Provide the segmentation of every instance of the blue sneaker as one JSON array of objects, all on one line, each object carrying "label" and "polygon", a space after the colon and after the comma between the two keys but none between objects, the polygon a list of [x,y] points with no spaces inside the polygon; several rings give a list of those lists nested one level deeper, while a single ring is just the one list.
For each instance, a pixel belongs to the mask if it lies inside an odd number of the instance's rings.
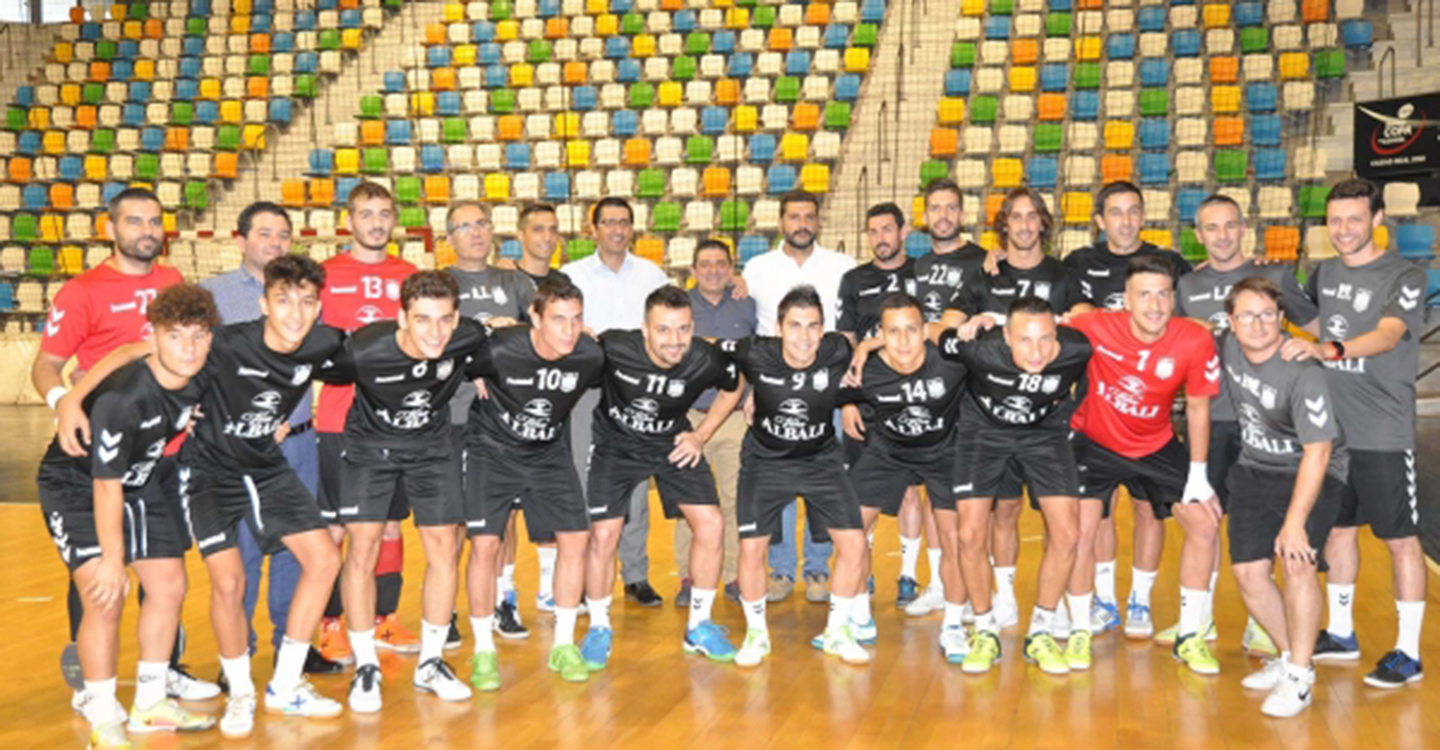
[{"label": "blue sneaker", "polygon": [[706,620],[687,632],[683,642],[683,649],[685,653],[700,654],[713,661],[722,662],[731,662],[735,659],[736,650],[719,626],[715,625],[712,621]]},{"label": "blue sneaker", "polygon": [[867,593],[873,597],[875,590],[875,580],[872,574],[867,580]]},{"label": "blue sneaker", "polygon": [[1379,662],[1375,670],[1365,676],[1364,681],[1369,686],[1380,688],[1397,688],[1410,683],[1420,681],[1423,677],[1423,669],[1420,661],[1413,659],[1403,652],[1397,649],[1386,654]]},{"label": "blue sneaker", "polygon": [[605,668],[612,650],[613,630],[609,628],[591,628],[587,633],[579,650],[587,668],[592,671],[599,671]]},{"label": "blue sneaker", "polygon": [[1154,628],[1149,605],[1139,604],[1136,597],[1132,594],[1127,604],[1126,620],[1124,630],[1126,636],[1133,639],[1150,639],[1154,633]]},{"label": "blue sneaker", "polygon": [[1120,623],[1118,608],[1117,604],[1099,599],[1095,599],[1092,604],[1091,615],[1091,623],[1094,636],[1116,629]]},{"label": "blue sneaker", "polygon": [[863,645],[874,645],[878,639],[878,629],[876,623],[873,618],[865,623],[861,623],[851,620],[850,627],[852,634],[857,642]]},{"label": "blue sneaker", "polygon": [[[1359,661],[1360,655],[1360,649],[1357,637],[1353,631],[1349,636],[1342,637],[1334,635],[1327,630],[1321,630],[1312,657],[1315,662]],[[1380,663],[1385,663],[1383,658]]]},{"label": "blue sneaker", "polygon": [[896,606],[902,608],[917,598],[919,594],[919,586],[917,580],[908,576],[900,576],[897,582],[897,591]]}]

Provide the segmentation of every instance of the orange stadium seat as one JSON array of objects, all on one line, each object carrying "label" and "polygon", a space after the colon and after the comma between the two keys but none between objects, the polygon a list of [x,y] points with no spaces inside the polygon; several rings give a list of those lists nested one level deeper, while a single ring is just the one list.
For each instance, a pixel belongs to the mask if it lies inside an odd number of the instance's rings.
[{"label": "orange stadium seat", "polygon": [[1238,81],[1239,67],[1239,59],[1235,57],[1221,56],[1210,58],[1210,78],[1212,83],[1219,84],[1233,84]]},{"label": "orange stadium seat", "polygon": [[315,178],[310,181],[309,188],[310,195],[309,200],[311,206],[326,207],[334,204],[334,181],[328,178]]},{"label": "orange stadium seat", "polygon": [[959,150],[959,132],[952,128],[936,128],[931,130],[930,141],[930,155],[935,158],[955,156]]},{"label": "orange stadium seat", "polygon": [[305,206],[305,184],[304,180],[298,179],[288,179],[282,181],[281,188],[281,202],[283,206],[296,208]]},{"label": "orange stadium seat", "polygon": [[1297,259],[1300,245],[1300,232],[1297,227],[1287,226],[1267,226],[1264,231],[1263,238],[1266,259],[1293,260]]},{"label": "orange stadium seat", "polygon": [[1117,154],[1107,154],[1102,157],[1101,164],[1102,181],[1106,184],[1117,181],[1131,181],[1133,170],[1133,158],[1127,155]]}]

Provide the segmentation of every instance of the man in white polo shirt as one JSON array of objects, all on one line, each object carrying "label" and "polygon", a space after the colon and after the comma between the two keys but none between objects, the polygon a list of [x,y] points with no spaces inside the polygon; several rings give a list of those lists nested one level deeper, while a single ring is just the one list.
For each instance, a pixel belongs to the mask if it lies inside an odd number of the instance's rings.
[{"label": "man in white polo shirt", "polygon": [[[782,241],[777,249],[756,257],[746,263],[743,274],[748,293],[756,302],[759,336],[777,336],[777,311],[780,300],[793,288],[802,285],[812,285],[820,295],[824,309],[824,330],[833,332],[838,315],[838,297],[841,278],[856,265],[854,258],[819,246],[816,242],[819,228],[818,198],[809,192],[794,191],[782,196],[780,205]],[[767,598],[771,601],[784,600],[793,589],[798,561],[795,550],[797,520],[795,503],[790,503],[783,517],[783,539],[770,547],[769,561],[772,572]],[[804,535],[804,573],[808,601],[828,602],[828,561],[832,545],[816,543]]]},{"label": "man in white polo shirt", "polygon": [[[652,290],[670,283],[669,277],[654,263],[629,252],[634,238],[633,209],[623,198],[607,197],[597,203],[591,213],[591,230],[598,249],[593,255],[566,265],[561,269],[592,303],[585,308],[585,325],[597,335],[611,329],[635,330],[643,328],[646,299]],[[649,561],[646,544],[649,530],[648,482],[637,485],[631,497],[630,511],[621,536],[618,553],[627,598],[645,607],[659,606],[663,601],[648,582]],[[590,390],[580,401],[571,414],[573,456],[582,482],[586,482],[593,412],[599,399],[599,390]]]}]

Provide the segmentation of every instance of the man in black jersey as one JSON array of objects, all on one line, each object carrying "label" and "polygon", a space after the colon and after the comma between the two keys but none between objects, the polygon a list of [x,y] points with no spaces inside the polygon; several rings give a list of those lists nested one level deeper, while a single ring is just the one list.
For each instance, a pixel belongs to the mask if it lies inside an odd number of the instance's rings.
[{"label": "man in black jersey", "polygon": [[[879,328],[885,346],[863,368],[859,397],[842,408],[842,420],[847,436],[865,446],[848,471],[860,499],[866,531],[871,532],[880,514],[897,515],[907,494],[923,484],[936,515],[944,518],[936,524],[951,533],[932,532],[931,539],[942,546],[943,569],[930,571],[933,579],[944,580],[944,592],[964,602],[965,589],[957,567],[953,488],[955,481],[955,423],[967,369],[962,364],[944,359],[937,347],[926,340],[923,308],[918,300],[906,293],[887,294],[879,308]],[[962,627],[963,603],[947,604],[939,643],[949,659],[962,658],[968,643]],[[874,642],[876,631],[867,593],[861,588],[848,623],[860,643]],[[865,563],[867,576],[871,558],[867,551]],[[862,417],[861,404],[869,409]]]},{"label": "man in black jersey", "polygon": [[[976,613],[976,631],[962,669],[969,673],[986,673],[1000,656],[999,628],[991,603],[991,565],[988,555],[992,501],[1002,476],[1008,473],[1029,484],[1032,504],[1043,513],[1048,538],[1040,568],[1037,596],[1023,653],[1048,673],[1061,674],[1090,667],[1089,631],[1071,632],[1072,653],[1063,653],[1051,634],[1053,620],[1074,564],[1079,534],[1079,476],[1069,439],[1071,389],[1084,374],[1092,351],[1088,339],[1078,331],[1058,325],[1053,307],[1040,296],[1021,296],[1008,306],[1004,331],[990,331],[966,342],[965,332],[945,332],[939,342],[945,355],[964,363],[971,372],[967,399],[962,403],[959,432],[963,436],[955,494],[958,498],[961,565]],[[1089,596],[1071,596],[1070,606],[1089,612]],[[981,327],[992,327],[996,319],[986,316]]]},{"label": "man in black jersey", "polygon": [[129,730],[139,732],[204,730],[214,725],[213,718],[187,712],[165,694],[166,673],[186,589],[183,556],[188,544],[178,503],[152,475],[168,441],[184,430],[207,379],[202,372],[210,348],[211,330],[220,320],[209,292],[189,284],[165,288],[149,305],[147,317],[154,333],[138,345],[149,356],[115,370],[100,363],[62,400],[60,407],[82,411],[81,430],[90,448],[88,456],[69,431],[71,454],[56,436],[42,460],[38,476],[39,496],[47,527],[82,596],[83,614],[76,640],[87,697],[82,711],[91,726],[90,747],[126,747],[125,712],[115,697],[120,622],[129,587],[128,566],[133,568],[145,590],[134,703],[129,715]]},{"label": "man in black jersey", "polygon": [[551,265],[560,237],[555,206],[543,203],[535,203],[526,206],[520,213],[518,223],[518,235],[522,248],[522,255],[517,264],[518,269],[524,273],[537,285],[547,279],[554,278],[568,279],[567,275]]},{"label": "man in black jersey", "polygon": [[[684,517],[696,534],[691,549],[690,571],[693,582],[689,619],[683,646],[685,652],[702,654],[715,661],[733,661],[735,649],[710,617],[721,569],[723,520],[713,474],[701,450],[741,399],[736,366],[712,344],[693,338],[693,314],[688,293],[668,284],[647,295],[643,331],[608,330],[598,338],[606,357],[600,400],[595,409],[586,496],[592,536],[586,576],[590,627],[580,650],[592,672],[606,667],[614,635],[609,618],[617,551],[633,488],[654,476],[667,518]],[[716,386],[723,391],[700,425],[692,429],[686,413],[700,395]]]},{"label": "man in black jersey", "polygon": [[925,206],[924,221],[932,239],[932,250],[915,262],[916,295],[922,302],[930,329],[938,335],[939,326],[946,304],[962,286],[980,275],[987,256],[986,251],[975,244],[961,239],[964,223],[963,196],[958,185],[951,179],[940,179],[929,182],[923,193]]},{"label": "man in black jersey", "polygon": [[574,629],[584,582],[586,548],[590,537],[584,494],[571,456],[569,416],[582,394],[599,383],[605,355],[596,341],[583,333],[583,293],[566,279],[547,279],[538,286],[531,313],[532,324],[499,329],[476,355],[470,374],[485,377],[482,397],[473,404],[467,426],[464,515],[473,547],[466,579],[475,647],[470,680],[475,689],[492,692],[501,686],[492,631],[496,556],[510,515],[517,506],[524,511],[531,540],[554,538],[559,545],[554,590],[556,622],[548,666],[568,681],[588,681],[589,670],[574,640]]},{"label": "man in black jersey", "polygon": [[766,611],[765,557],[773,535],[779,533],[783,511],[798,496],[805,498],[807,523],[816,542],[832,541],[837,554],[830,586],[830,615],[822,641],[823,651],[855,665],[869,663],[869,653],[857,643],[849,623],[854,596],[861,588],[865,540],[858,496],[844,469],[842,452],[834,436],[833,411],[839,404],[841,383],[850,360],[852,346],[840,333],[824,333],[823,305],[815,288],[803,284],[784,295],[776,310],[780,337],[751,337],[722,344],[754,388],[754,413],[743,445],[737,514],[741,544],[739,580],[747,624],[746,638],[734,661],[740,667],[758,666],[770,650]]},{"label": "man in black jersey", "polygon": [[[350,539],[341,589],[350,623],[374,623],[375,589],[372,572],[379,554],[381,535],[397,485],[403,484],[428,561],[423,588],[421,652],[413,681],[416,688],[451,702],[469,699],[471,691],[441,658],[458,586],[456,530],[463,520],[461,467],[454,461],[447,405],[461,382],[467,378],[467,366],[486,341],[485,329],[471,319],[459,317],[457,284],[452,276],[440,271],[421,271],[407,278],[401,288],[401,311],[396,320],[372,323],[354,333],[322,377],[329,381],[354,381],[357,393],[346,421],[346,445],[341,486],[346,503],[336,509]],[[382,704],[379,663],[373,629],[348,633],[357,666],[348,697],[352,711],[377,712]]]}]

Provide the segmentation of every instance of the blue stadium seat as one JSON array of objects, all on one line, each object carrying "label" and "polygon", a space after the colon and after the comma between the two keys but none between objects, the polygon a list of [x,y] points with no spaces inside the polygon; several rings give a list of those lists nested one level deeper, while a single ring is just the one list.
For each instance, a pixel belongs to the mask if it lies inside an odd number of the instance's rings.
[{"label": "blue stadium seat", "polygon": [[193,0],[189,3],[191,16],[207,16],[211,14],[212,8],[212,3],[208,0]]},{"label": "blue stadium seat", "polygon": [[606,38],[604,48],[604,57],[611,59],[623,59],[629,57],[631,47],[629,38],[622,36],[614,36]]},{"label": "blue stadium seat", "polygon": [[198,79],[202,71],[202,62],[200,56],[197,55],[193,56],[184,56],[179,59],[178,70],[178,74],[180,78]]},{"label": "blue stadium seat", "polygon": [[701,117],[701,133],[708,135],[722,135],[727,130],[729,119],[729,110],[723,107],[711,106],[702,110]]},{"label": "blue stadium seat", "polygon": [[1273,83],[1255,82],[1247,85],[1245,93],[1245,97],[1248,110],[1253,113],[1270,113],[1276,110],[1278,102],[1278,89]]},{"label": "blue stadium seat", "polygon": [[731,56],[728,68],[728,75],[733,78],[748,78],[755,62],[752,54],[742,52]]},{"label": "blue stadium seat", "polygon": [[1141,149],[1168,150],[1170,137],[1170,124],[1167,118],[1146,118],[1140,123],[1139,134]]},{"label": "blue stadium seat", "polygon": [[786,75],[793,76],[804,76],[809,74],[812,60],[811,53],[803,50],[791,51],[786,55],[785,64]]},{"label": "blue stadium seat", "polygon": [[1373,44],[1374,30],[1373,23],[1363,19],[1353,19],[1345,21],[1342,25],[1342,37],[1345,48],[1368,48]]},{"label": "blue stadium seat", "polygon": [[124,60],[132,60],[138,57],[138,42],[127,39],[120,42],[117,48],[116,58]]},{"label": "blue stadium seat", "polygon": [[590,111],[595,109],[598,104],[598,92],[596,88],[592,86],[581,86],[575,88],[572,95],[572,108],[578,111]]},{"label": "blue stadium seat", "polygon": [[628,58],[619,61],[616,67],[615,81],[624,84],[634,83],[640,80],[642,72],[641,62],[638,59]]},{"label": "blue stadium seat", "polygon": [[420,154],[420,171],[428,173],[436,173],[444,171],[445,163],[445,152],[443,147],[437,144],[427,144],[422,146]]},{"label": "blue stadium seat", "polygon": [[1110,60],[1127,60],[1135,57],[1136,45],[1136,35],[1125,33],[1111,34],[1107,39],[1107,53]]},{"label": "blue stadium seat", "polygon": [[504,88],[508,85],[508,68],[504,65],[497,63],[485,67],[484,82],[485,87],[493,89]]},{"label": "blue stadium seat", "polygon": [[547,172],[544,177],[544,192],[546,200],[558,202],[569,201],[571,193],[571,176],[566,172]]},{"label": "blue stadium seat", "polygon": [[[385,131],[385,141],[386,145],[398,146],[409,145],[412,140],[412,123],[408,120],[393,120],[386,120]],[[453,94],[455,92],[441,92]]]},{"label": "blue stadium seat", "polygon": [[735,50],[737,36],[733,31],[725,30],[715,32],[711,40],[711,51],[715,54],[730,54]]},{"label": "blue stadium seat", "polygon": [[252,12],[257,13],[273,13],[275,6],[273,0],[255,0],[252,4]]},{"label": "blue stadium seat", "polygon": [[478,21],[472,25],[471,30],[472,41],[477,44],[481,44],[494,42],[496,34],[496,29],[495,24],[489,21]]},{"label": "blue stadium seat", "polygon": [[634,6],[633,0],[611,0],[610,7],[610,12],[617,15],[622,15],[631,12]]},{"label": "blue stadium seat", "polygon": [[318,54],[313,51],[303,51],[296,54],[295,61],[295,73],[314,73],[318,71]]},{"label": "blue stadium seat", "polygon": [[145,123],[145,108],[142,104],[129,103],[122,106],[122,124],[128,127],[142,127]]},{"label": "blue stadium seat", "polygon": [[477,65],[484,66],[500,64],[502,56],[502,48],[498,43],[492,42],[486,42],[479,44],[477,51]]},{"label": "blue stadium seat", "polygon": [[405,79],[405,75],[403,71],[385,71],[383,79],[383,89],[385,93],[404,93],[406,86]]},{"label": "blue stadium seat", "polygon": [[986,38],[994,40],[1004,40],[1010,38],[1011,24],[1011,20],[1010,16],[1000,15],[992,15],[987,18],[985,22],[984,30]]},{"label": "blue stadium seat", "polygon": [[34,85],[24,85],[17,88],[15,95],[15,102],[18,106],[27,107],[31,106],[36,102]]},{"label": "blue stadium seat", "polygon": [[102,34],[102,27],[99,23],[89,22],[81,24],[80,38],[85,41],[96,41],[100,39]]},{"label": "blue stadium seat", "polygon": [[121,182],[107,182],[102,186],[101,201],[102,204],[107,204],[116,196],[128,188],[128,184]]},{"label": "blue stadium seat", "polygon": [[218,107],[218,103],[212,100],[203,100],[196,103],[194,115],[194,120],[195,124],[204,125],[213,125],[218,119],[219,114]]},{"label": "blue stadium seat", "polygon": [[180,101],[190,101],[194,99],[198,96],[198,80],[194,78],[181,78],[176,80],[176,84],[173,99]]},{"label": "blue stadium seat", "polygon": [[860,87],[861,80],[859,76],[855,74],[845,74],[836,79],[833,93],[833,97],[836,101],[853,102],[857,101]]},{"label": "blue stadium seat", "polygon": [[141,132],[141,150],[146,151],[159,151],[163,149],[165,144],[165,129],[160,127],[146,127]]},{"label": "blue stadium seat", "polygon": [[516,239],[507,239],[502,242],[500,250],[500,257],[518,261],[523,255],[523,247],[520,241]]},{"label": "blue stadium seat", "polygon": [[684,9],[674,13],[672,20],[673,31],[677,33],[687,33],[694,31],[698,24],[697,15],[695,11],[691,9]]},{"label": "blue stadium seat", "polygon": [[968,69],[953,69],[945,71],[944,92],[947,97],[968,96],[971,88],[972,71]]},{"label": "blue stadium seat", "polygon": [[1199,32],[1193,29],[1184,29],[1175,32],[1172,36],[1172,42],[1171,47],[1175,57],[1194,57],[1199,55],[1201,50],[1201,36]]},{"label": "blue stadium seat", "polygon": [[432,68],[441,67],[449,67],[452,59],[452,53],[451,48],[447,45],[428,46],[427,53],[427,65]]},{"label": "blue stadium seat", "polygon": [[1434,259],[1435,230],[1433,226],[1422,224],[1406,224],[1395,227],[1394,241],[1397,252],[1401,257],[1414,261],[1427,262]]},{"label": "blue stadium seat", "polygon": [[1027,164],[1027,176],[1030,186],[1037,189],[1051,189],[1056,186],[1058,177],[1058,162],[1055,157],[1045,156],[1034,156]]},{"label": "blue stadium seat", "polygon": [[1259,148],[1254,150],[1254,156],[1253,160],[1256,179],[1262,181],[1279,181],[1285,179],[1286,172],[1287,154],[1286,150],[1282,148]]},{"label": "blue stadium seat", "polygon": [[540,17],[547,18],[555,17],[561,14],[561,0],[539,0],[537,7],[537,13]]},{"label": "blue stadium seat", "polygon": [[59,160],[58,169],[60,179],[69,182],[73,182],[81,180],[84,176],[83,160],[78,156],[68,155],[63,157]]},{"label": "blue stadium seat", "polygon": [[352,8],[352,9],[341,10],[339,22],[340,28],[345,29],[357,29],[361,27],[362,21],[362,17],[360,11]]},{"label": "blue stadium seat", "polygon": [[324,11],[327,10],[336,10],[338,7],[338,0],[318,0],[317,5],[318,10]]},{"label": "blue stadium seat", "polygon": [[1264,24],[1265,13],[1263,4],[1259,2],[1239,2],[1233,10],[1233,18],[1236,25],[1240,27],[1258,26]]},{"label": "blue stadium seat", "polygon": [[309,156],[309,173],[318,176],[328,176],[333,172],[334,157],[333,152],[329,149],[311,149]]},{"label": "blue stadium seat", "polygon": [[931,251],[933,245],[933,241],[930,235],[925,232],[913,231],[908,234],[905,241],[905,250],[908,257],[913,258],[918,258],[923,256]]},{"label": "blue stadium seat", "polygon": [[436,98],[436,114],[440,116],[459,116],[461,113],[461,97],[459,92],[455,91],[440,91]]},{"label": "blue stadium seat", "polygon": [[1094,120],[1098,118],[1100,107],[1100,97],[1097,91],[1084,90],[1075,92],[1070,96],[1071,118],[1079,120]]},{"label": "blue stadium seat", "polygon": [[152,84],[148,81],[133,81],[128,86],[128,101],[139,103],[146,103],[151,99],[152,93]]},{"label": "blue stadium seat", "polygon": [[1200,204],[1207,196],[1207,191],[1199,189],[1189,188],[1179,190],[1176,195],[1176,203],[1178,210],[1178,218],[1183,222],[1193,222]]},{"label": "blue stadium seat", "polygon": [[1171,167],[1169,153],[1153,152],[1145,152],[1140,155],[1138,161],[1139,182],[1143,185],[1163,185],[1169,182]]},{"label": "blue stadium seat", "polygon": [[360,178],[351,176],[343,176],[336,179],[334,202],[334,206],[345,206],[349,195],[353,190],[361,182]]},{"label": "blue stadium seat", "polygon": [[764,237],[753,235],[746,235],[741,237],[738,243],[738,254],[739,261],[742,265],[752,259],[769,251],[769,241]]},{"label": "blue stadium seat", "polygon": [[773,161],[777,145],[776,137],[772,134],[762,132],[751,137],[749,143],[749,158],[751,162],[760,163],[767,163]]},{"label": "blue stadium seat", "polygon": [[34,155],[40,152],[42,145],[42,135],[39,131],[27,130],[20,133],[18,145],[18,153],[25,155]]},{"label": "blue stadium seat", "polygon": [[[271,14],[266,13],[253,12],[250,19],[250,33],[269,33],[272,29],[273,18]],[[358,9],[354,14],[359,15]],[[353,28],[359,28],[358,24]]]},{"label": "blue stadium seat", "polygon": [[286,97],[272,97],[268,106],[268,121],[273,123],[282,124],[290,124],[293,120],[293,104],[292,100]]},{"label": "blue stadium seat", "polygon": [[1251,118],[1250,131],[1252,144],[1256,146],[1279,146],[1282,142],[1282,118],[1278,115],[1256,115]]},{"label": "blue stadium seat", "polygon": [[199,57],[205,54],[205,37],[199,36],[185,36],[182,40],[182,47],[181,52],[182,56],[191,57]]},{"label": "blue stadium seat", "polygon": [[861,21],[865,23],[879,24],[883,22],[886,8],[886,4],[885,0],[863,0],[861,7]]},{"label": "blue stadium seat", "polygon": [[111,68],[110,79],[116,81],[125,81],[130,79],[133,75],[134,68],[132,60],[117,60],[111,63]]},{"label": "blue stadium seat", "polygon": [[767,189],[770,195],[782,195],[795,189],[797,184],[797,171],[793,165],[785,164],[773,164],[767,171]]},{"label": "blue stadium seat", "polygon": [[317,18],[316,13],[312,10],[302,10],[295,13],[294,22],[296,30],[301,31],[315,30],[317,23]]},{"label": "blue stadium seat", "polygon": [[850,35],[850,26],[842,24],[832,24],[826,27],[823,38],[823,45],[829,49],[843,49],[847,47]]},{"label": "blue stadium seat", "polygon": [[14,288],[7,282],[0,282],[0,310],[10,310],[15,307],[14,296]]},{"label": "blue stadium seat", "polygon": [[639,124],[639,115],[636,110],[617,110],[612,117],[611,126],[613,135],[618,138],[626,138],[634,136],[638,130]]},{"label": "blue stadium seat", "polygon": [[1072,10],[1073,6],[1071,0],[1052,0],[1048,4],[1050,12],[1068,12]]},{"label": "blue stadium seat", "polygon": [[1040,70],[1040,87],[1043,92],[1062,92],[1067,91],[1069,74],[1067,66],[1063,63],[1047,63]]},{"label": "blue stadium seat", "polygon": [[23,205],[25,209],[34,210],[41,210],[48,207],[48,190],[45,185],[35,184],[30,184],[23,187],[22,198]]},{"label": "blue stadium seat", "polygon": [[273,33],[271,40],[271,48],[273,53],[291,53],[295,51],[295,40],[293,32],[285,31]]}]

